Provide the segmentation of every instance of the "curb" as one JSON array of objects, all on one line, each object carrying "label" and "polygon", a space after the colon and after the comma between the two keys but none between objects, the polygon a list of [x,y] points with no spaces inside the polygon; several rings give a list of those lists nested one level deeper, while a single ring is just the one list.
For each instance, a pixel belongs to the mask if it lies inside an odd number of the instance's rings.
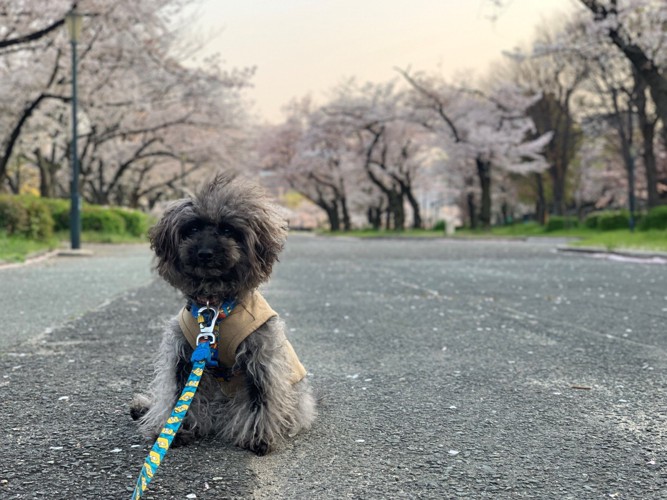
[{"label": "curb", "polygon": [[85,249],[71,250],[73,249],[63,249],[59,249],[38,251],[26,256],[25,260],[21,262],[12,262],[0,261],[0,269],[9,269],[29,265],[53,258],[54,257],[87,257],[95,255],[93,251]]},{"label": "curb", "polygon": [[24,261],[20,262],[14,262],[0,261],[0,269],[7,269],[19,267],[43,261],[51,258],[57,256],[60,251],[58,248],[54,250],[49,250],[37,252],[27,255]]},{"label": "curb", "polygon": [[610,250],[600,247],[573,247],[557,246],[556,251],[561,252],[579,253],[588,254],[594,256],[608,256],[613,257],[633,259],[645,261],[650,261],[667,264],[667,253],[663,252],[653,251],[625,250]]},{"label": "curb", "polygon": [[94,255],[94,251],[87,249],[61,249],[56,252],[56,255],[60,257],[88,257]]}]

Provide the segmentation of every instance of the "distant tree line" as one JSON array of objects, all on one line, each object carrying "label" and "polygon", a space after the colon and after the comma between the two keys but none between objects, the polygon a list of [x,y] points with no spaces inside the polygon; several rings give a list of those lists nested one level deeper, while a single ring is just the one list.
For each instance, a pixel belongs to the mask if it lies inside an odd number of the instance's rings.
[{"label": "distant tree line", "polygon": [[544,224],[548,215],[583,214],[609,207],[651,208],[667,202],[667,80],[667,53],[663,49],[667,40],[667,3],[648,0],[606,1],[583,0],[571,17],[552,20],[539,27],[532,45],[509,54],[491,69],[489,77],[476,81],[447,81],[433,72],[397,69],[397,79],[383,84],[360,84],[351,80],[334,88],[330,101],[316,106],[308,98],[289,105],[285,122],[264,129],[260,136],[261,165],[325,211],[331,230],[348,229],[355,219],[358,224],[395,229],[423,226],[424,198],[458,205],[468,227],[485,227],[527,215]]}]

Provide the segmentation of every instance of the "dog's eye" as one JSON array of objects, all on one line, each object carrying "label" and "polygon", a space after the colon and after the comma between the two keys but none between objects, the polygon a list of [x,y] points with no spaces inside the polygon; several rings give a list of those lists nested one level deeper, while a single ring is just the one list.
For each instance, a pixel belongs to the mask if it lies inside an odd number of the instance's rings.
[{"label": "dog's eye", "polygon": [[186,238],[189,237],[193,236],[195,234],[200,231],[200,227],[197,225],[194,224],[187,226],[183,229],[182,234],[182,236]]},{"label": "dog's eye", "polygon": [[218,234],[219,234],[226,237],[232,237],[234,236],[234,232],[232,228],[228,226],[222,226],[218,228]]}]

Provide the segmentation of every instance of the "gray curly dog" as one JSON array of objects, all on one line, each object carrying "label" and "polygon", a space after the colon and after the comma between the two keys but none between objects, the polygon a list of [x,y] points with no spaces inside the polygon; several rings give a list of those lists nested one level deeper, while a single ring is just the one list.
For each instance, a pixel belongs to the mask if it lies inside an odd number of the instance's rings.
[{"label": "gray curly dog", "polygon": [[284,439],[310,427],[316,415],[315,400],[304,369],[286,337],[284,324],[256,289],[268,279],[286,238],[286,223],[258,186],[238,177],[218,175],[193,198],[182,199],[171,204],[149,234],[159,275],[184,294],[187,303],[181,312],[168,323],[155,359],[155,376],[146,394],[135,395],[131,405],[131,414],[146,437],[155,439],[166,421],[186,381],[191,368],[190,359],[198,330],[190,309],[207,304],[216,305],[235,299],[236,305],[230,315],[221,322],[218,343],[220,369],[206,370],[188,414],[176,437],[175,444],[187,444],[200,437],[214,434],[261,456],[270,452]]}]

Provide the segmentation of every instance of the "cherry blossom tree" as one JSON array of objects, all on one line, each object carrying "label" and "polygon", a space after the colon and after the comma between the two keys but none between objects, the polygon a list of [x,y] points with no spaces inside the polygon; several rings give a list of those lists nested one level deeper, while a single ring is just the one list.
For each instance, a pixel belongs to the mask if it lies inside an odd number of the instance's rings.
[{"label": "cherry blossom tree", "polygon": [[619,153],[618,140],[616,134],[607,122],[592,122],[585,127],[586,139],[583,143],[579,154],[581,163],[586,164],[586,168],[580,169],[574,194],[577,204],[580,208],[582,215],[591,211],[628,205],[628,178],[626,168]]},{"label": "cherry blossom tree", "polygon": [[[406,222],[405,204],[408,204],[411,210],[413,228],[420,228],[422,224],[420,205],[414,193],[422,165],[421,156],[427,146],[423,138],[423,131],[414,125],[408,116],[410,109],[405,106],[405,93],[397,89],[397,82],[358,84],[352,80],[335,89],[334,97],[325,107],[325,113],[338,119],[357,140],[358,153],[362,160],[363,169],[373,187],[366,192],[371,196],[378,192],[382,194],[386,202],[387,221],[385,227],[397,230],[404,229]],[[376,221],[372,224],[377,226],[378,212],[382,209],[377,205],[369,210],[369,219]]]},{"label": "cherry blossom tree", "polygon": [[[589,62],[569,50],[559,50],[563,46],[568,47],[562,40],[566,33],[573,31],[583,31],[577,18],[548,20],[538,27],[535,38],[528,50],[517,49],[511,53],[506,54],[505,64],[500,71],[501,77],[511,81],[530,94],[541,94],[540,98],[526,110],[534,122],[538,135],[553,131],[553,139],[545,147],[544,156],[549,165],[548,171],[551,189],[552,212],[557,215],[564,215],[566,209],[568,178],[570,166],[581,144],[582,136],[581,128],[575,115],[576,105],[575,101],[582,93],[582,86],[590,73]],[[538,220],[544,221],[546,203],[542,175],[534,174],[535,186],[538,194],[537,207]]]},{"label": "cherry blossom tree", "polygon": [[[631,95],[626,112],[619,110],[626,118],[630,116],[641,136],[632,147],[622,148],[618,152],[624,156],[626,165],[636,157],[641,159],[645,177],[647,206],[652,207],[662,202],[660,195],[660,171],[662,167],[655,153],[656,145],[654,138],[659,130],[663,135],[663,142],[667,142],[667,79],[665,75],[667,56],[664,49],[667,38],[665,23],[667,19],[667,3],[653,0],[579,0],[580,9],[576,21],[570,21],[555,40],[540,48],[550,54],[564,54],[578,58],[585,64],[593,64],[598,68],[607,68],[601,71],[616,80],[624,80],[622,87],[615,84],[617,104],[621,104],[618,99]],[[608,92],[602,92],[609,108],[613,108],[614,94],[606,84]],[[598,71],[592,82],[600,89],[602,72]],[[589,84],[586,94],[595,94],[596,90]],[[633,138],[625,132],[625,139],[619,139],[628,143]],[[631,148],[637,152],[632,157],[628,154]],[[494,3],[505,4],[502,0],[495,0]],[[581,12],[590,14],[582,17]],[[626,128],[631,124],[626,121]]]},{"label": "cherry blossom tree", "polygon": [[667,33],[664,28],[667,17],[667,3],[651,0],[579,0],[593,15],[594,24],[599,33],[605,34],[623,54],[648,85],[657,113],[663,123],[667,125],[667,77],[665,73],[667,61],[663,46],[667,40]]},{"label": "cherry blossom tree", "polygon": [[288,183],[290,187],[319,207],[326,213],[331,231],[351,230],[351,218],[349,208],[350,156],[349,141],[336,121],[332,120],[319,109],[314,109],[308,98],[292,103],[287,109],[287,118],[283,124],[266,128],[260,138],[258,147],[263,168],[277,174]]},{"label": "cherry blossom tree", "polygon": [[62,30],[58,30],[64,23],[64,14],[71,6],[69,2],[61,1],[50,2],[46,5],[38,5],[38,2],[13,2],[5,1],[0,12],[0,111],[0,147],[0,189],[6,180],[13,191],[18,189],[7,176],[7,170],[13,151],[30,119],[39,107],[50,100],[66,101],[67,97],[58,91],[57,86],[62,79],[62,71],[65,61],[63,50],[64,43],[56,48],[54,40]]},{"label": "cherry blossom tree", "polygon": [[[187,2],[180,0],[149,0],[145,2],[89,0],[80,0],[77,7],[86,17],[79,47],[79,123],[78,140],[81,153],[82,192],[86,199],[100,203],[149,204],[164,196],[201,170],[230,167],[247,133],[241,93],[252,75],[252,70],[223,71],[211,60],[205,70],[187,68],[176,56],[179,32],[174,31],[173,17]],[[0,53],[0,69],[7,77],[0,102],[9,132],[2,140],[4,153],[0,160],[0,177],[15,191],[19,189],[6,174],[6,164],[18,154],[40,168],[43,194],[54,195],[69,169],[60,168],[69,158],[67,129],[70,94],[67,38],[63,30],[51,30],[39,38]],[[42,2],[26,0],[13,3],[20,15],[9,8],[3,13],[16,24],[5,35],[6,39],[16,38],[12,33],[35,32],[41,26],[57,22],[72,6],[71,2],[54,0],[45,9]],[[23,146],[19,152],[13,151],[20,138]]]},{"label": "cherry blossom tree", "polygon": [[[646,72],[640,71],[623,49],[617,51],[618,42],[629,37],[633,38],[644,53],[661,68],[665,68],[667,60],[661,52],[667,37],[663,23],[656,23],[656,18],[667,17],[667,10],[661,10],[656,3],[634,2],[625,2],[622,11],[616,16],[627,26],[631,26],[635,35],[629,35],[627,29],[622,30],[624,34],[611,36],[607,28],[602,29],[598,19],[589,21],[582,30],[568,32],[569,50],[576,51],[581,58],[590,62],[595,70],[590,79],[589,89],[598,96],[599,112],[611,120],[618,135],[621,155],[626,165],[631,213],[634,211],[634,175],[636,159],[641,159],[645,178],[647,205],[652,208],[660,203],[658,188],[658,169],[655,151],[655,138],[660,112],[656,96]],[[619,7],[614,1],[614,9]],[[662,131],[666,130],[663,122]],[[647,94],[653,96],[651,101]]]},{"label": "cherry blossom tree", "polygon": [[[508,83],[494,84],[487,93],[468,88],[463,88],[449,84],[437,75],[399,71],[412,88],[411,104],[416,113],[414,118],[441,139],[441,147],[447,152],[450,165],[465,168],[473,163],[481,195],[481,204],[479,212],[479,221],[484,228],[490,227],[492,215],[492,172],[494,166],[506,172],[525,174],[542,171],[548,167],[541,154],[542,149],[548,144],[552,136],[550,132],[536,137],[533,121],[525,114],[528,107],[535,103],[539,96],[527,96],[517,87]],[[471,226],[476,226],[476,217],[470,212]],[[469,210],[476,211],[472,205],[469,197]]]}]

